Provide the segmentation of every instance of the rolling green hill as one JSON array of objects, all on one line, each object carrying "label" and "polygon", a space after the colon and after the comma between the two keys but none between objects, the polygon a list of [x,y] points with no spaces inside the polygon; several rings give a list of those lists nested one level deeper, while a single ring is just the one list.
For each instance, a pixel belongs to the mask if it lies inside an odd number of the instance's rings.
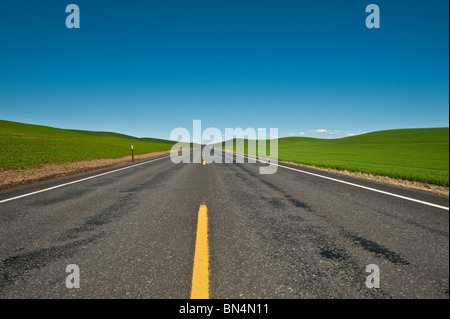
[{"label": "rolling green hill", "polygon": [[88,135],[97,136],[103,136],[114,137],[130,139],[134,140],[143,141],[154,143],[171,144],[175,144],[175,142],[167,140],[154,138],[139,138],[123,134],[111,132],[92,131],[80,130],[69,130],[71,131]]},{"label": "rolling green hill", "polygon": [[116,133],[69,130],[0,120],[0,170],[39,167],[44,164],[73,162],[93,159],[108,158],[118,158],[131,155],[131,146],[133,143],[135,155],[170,150],[175,142],[166,140],[145,138],[137,138],[130,136]]},{"label": "rolling green hill", "polygon": [[[278,143],[278,160],[336,169],[367,173],[428,183],[449,186],[449,127],[446,128],[405,129],[381,131],[337,139],[322,139],[299,137],[279,138]],[[236,144],[242,144],[243,140],[238,140]],[[269,150],[269,140],[267,148]]]}]

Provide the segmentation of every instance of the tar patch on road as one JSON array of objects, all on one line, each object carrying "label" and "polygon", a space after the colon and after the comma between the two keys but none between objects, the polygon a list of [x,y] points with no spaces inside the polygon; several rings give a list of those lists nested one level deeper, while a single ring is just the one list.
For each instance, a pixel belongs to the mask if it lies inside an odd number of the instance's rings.
[{"label": "tar patch on road", "polygon": [[342,253],[338,251],[335,249],[325,249],[320,252],[320,254],[328,259],[336,260],[341,261],[346,260],[350,257],[346,253]]},{"label": "tar patch on road", "polygon": [[400,265],[409,265],[410,263],[398,254],[374,242],[369,240],[347,232],[344,232],[344,236],[349,239],[356,244],[360,246],[365,250],[369,252],[373,253],[378,256],[386,259],[395,264]]},{"label": "tar patch on road", "polygon": [[1,275],[0,280],[0,289],[2,289],[9,285],[13,284],[18,278],[21,278],[30,271],[36,269],[40,269],[44,267],[48,264],[60,258],[73,256],[78,249],[97,240],[102,235],[97,235],[86,239],[69,243],[65,245],[41,249],[18,255],[9,257],[3,260],[0,266],[0,271]]}]

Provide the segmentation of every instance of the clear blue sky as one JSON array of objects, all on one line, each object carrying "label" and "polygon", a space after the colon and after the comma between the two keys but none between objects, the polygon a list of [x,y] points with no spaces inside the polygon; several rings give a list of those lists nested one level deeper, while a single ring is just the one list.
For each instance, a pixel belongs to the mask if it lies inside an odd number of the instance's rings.
[{"label": "clear blue sky", "polygon": [[[279,128],[279,136],[300,135],[332,138],[384,129],[449,126],[449,0],[403,1],[321,0],[310,1],[290,0],[191,0],[173,1],[91,0],[49,1],[48,0],[3,1],[0,7],[0,119],[58,127],[118,132],[141,137],[169,138],[171,130],[177,127],[192,129],[192,120],[201,119],[203,128],[216,127],[223,131],[227,127]],[[368,29],[365,25],[365,6],[371,3],[379,4],[381,14],[381,29]],[[76,3],[81,11],[81,29],[69,29],[65,27],[66,5]]]}]

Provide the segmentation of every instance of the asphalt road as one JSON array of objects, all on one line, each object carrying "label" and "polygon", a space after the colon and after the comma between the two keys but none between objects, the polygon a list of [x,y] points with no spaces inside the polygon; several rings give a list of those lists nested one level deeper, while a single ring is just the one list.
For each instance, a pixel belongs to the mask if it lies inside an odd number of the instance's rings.
[{"label": "asphalt road", "polygon": [[[175,164],[168,158],[125,165],[122,170],[108,169],[67,177],[0,192],[0,298],[190,298],[199,206],[207,205],[209,261],[209,298],[449,298],[449,210],[439,208],[281,167],[272,175],[259,175],[260,164],[243,163]],[[306,171],[438,205],[449,207],[448,198],[418,191],[383,185],[310,169],[300,169]],[[66,266],[76,264],[80,271],[80,288],[66,288]],[[370,264],[378,265],[380,288],[367,288],[366,283],[366,267]],[[75,181],[71,184],[39,192],[44,189]],[[4,201],[18,196],[31,193],[31,195]]]}]

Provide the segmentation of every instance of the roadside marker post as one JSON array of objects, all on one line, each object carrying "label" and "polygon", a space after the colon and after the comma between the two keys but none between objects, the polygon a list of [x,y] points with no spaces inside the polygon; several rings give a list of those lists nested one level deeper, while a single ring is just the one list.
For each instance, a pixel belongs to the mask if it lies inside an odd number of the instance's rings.
[{"label": "roadside marker post", "polygon": [[131,145],[132,160],[133,163],[134,161],[134,152],[133,145]]}]

